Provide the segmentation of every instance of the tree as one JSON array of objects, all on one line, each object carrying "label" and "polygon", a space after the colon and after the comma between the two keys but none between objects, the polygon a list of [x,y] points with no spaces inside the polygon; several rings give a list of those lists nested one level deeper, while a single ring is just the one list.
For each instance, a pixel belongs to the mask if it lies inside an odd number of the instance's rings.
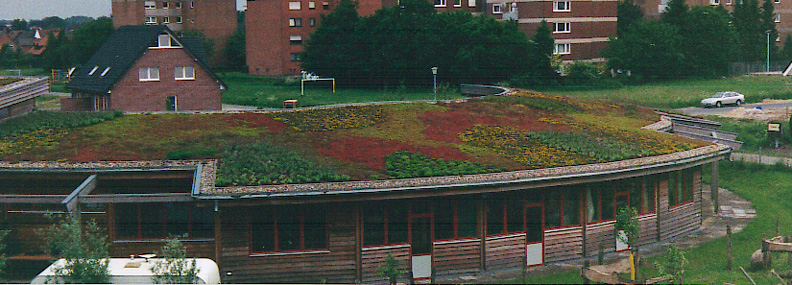
[{"label": "tree", "polygon": [[340,84],[349,84],[358,75],[361,63],[354,58],[368,53],[364,46],[357,44],[358,32],[357,27],[360,21],[357,11],[357,2],[349,0],[341,0],[331,13],[321,16],[320,25],[305,44],[305,50],[301,56],[302,61],[301,66],[302,68],[320,75],[337,78]]},{"label": "tree", "polygon": [[617,3],[617,36],[627,31],[628,28],[643,18],[643,13],[640,7],[632,0],[622,0]]},{"label": "tree", "polygon": [[688,15],[689,7],[685,4],[685,0],[671,0],[665,10],[663,14],[661,14],[661,22],[669,24],[678,28],[678,29],[688,24]]},{"label": "tree", "polygon": [[51,255],[66,260],[63,264],[54,268],[55,280],[47,280],[59,283],[87,283],[92,284],[109,282],[110,276],[108,272],[108,243],[106,235],[103,231],[95,222],[91,220],[83,224],[79,219],[69,216],[50,216],[54,224],[41,231],[37,232],[45,241],[45,251]]},{"label": "tree", "polygon": [[651,79],[660,78],[665,79],[678,77],[686,71],[685,56],[680,46],[681,40],[677,28],[672,25],[653,20],[642,20],[630,27],[626,33],[619,38],[611,39],[602,54],[608,59],[608,65],[613,69],[631,70],[632,74]]},{"label": "tree", "polygon": [[197,38],[201,43],[205,53],[207,57],[211,58],[214,55],[216,43],[215,39],[209,38],[202,32],[195,29],[187,29],[181,31],[181,37],[190,38]]},{"label": "tree", "polygon": [[224,54],[227,60],[227,64],[229,68],[236,69],[247,70],[246,57],[246,45],[245,30],[237,30],[233,35],[229,36],[224,50]]},{"label": "tree", "polygon": [[665,257],[665,262],[661,264],[655,264],[659,269],[661,275],[668,276],[672,277],[675,284],[683,284],[682,276],[688,263],[687,259],[685,257],[683,252],[679,250],[675,243],[670,243],[668,249],[667,253]]},{"label": "tree", "polygon": [[[776,12],[774,11],[774,7],[773,0],[764,0],[764,1],[761,7],[761,12],[760,16],[761,24],[761,28],[764,32],[766,37],[764,43],[769,46],[769,54],[771,58],[777,58],[778,51],[778,47],[775,43],[777,38],[779,37],[779,33],[776,27]],[[765,55],[767,56],[767,49],[766,47]]]},{"label": "tree", "polygon": [[688,13],[688,24],[680,28],[682,43],[682,50],[685,55],[685,61],[687,65],[687,76],[705,77],[724,76],[728,75],[728,64],[733,61],[737,47],[737,37],[733,27],[729,23],[728,13],[723,7],[714,8],[706,6],[695,6]]},{"label": "tree", "polygon": [[157,261],[150,270],[156,275],[155,282],[159,284],[196,284],[200,281],[197,275],[199,271],[196,265],[196,260],[193,258],[191,262],[186,259],[186,249],[177,238],[167,240],[165,245],[161,249],[161,255],[165,257]]},{"label": "tree", "polygon": [[14,19],[11,23],[11,30],[18,31],[23,31],[28,29],[28,22],[22,19]]},{"label": "tree", "polygon": [[533,73],[537,76],[548,79],[557,76],[557,71],[552,67],[551,58],[555,49],[555,42],[551,35],[551,30],[548,23],[544,20],[542,20],[534,35],[531,38],[531,42],[535,44],[535,49],[532,54],[532,65],[534,69]]},{"label": "tree", "polygon": [[114,31],[112,19],[108,17],[102,17],[98,19],[81,24],[71,35],[67,35],[65,32],[61,31],[58,37],[50,37],[50,41],[47,48],[42,55],[43,59],[43,67],[46,69],[67,69],[86,62],[101,46],[110,37]]},{"label": "tree", "polygon": [[50,16],[52,17],[47,17],[41,20],[35,21],[30,21],[30,25],[33,26],[37,26],[44,29],[61,28],[65,28],[66,24],[65,20],[59,17],[55,16]]},{"label": "tree", "polygon": [[734,8],[732,14],[732,24],[735,28],[736,33],[739,46],[738,58],[743,61],[754,61],[763,59],[765,54],[766,36],[761,19],[759,6],[757,0],[735,1]]},{"label": "tree", "polygon": [[401,261],[397,259],[392,255],[388,253],[385,259],[385,264],[379,268],[379,276],[383,277],[387,277],[389,281],[389,284],[396,284],[398,279],[404,272],[398,268],[401,266]]},{"label": "tree", "polygon": [[[624,207],[618,211],[613,232],[617,239],[623,243],[627,244],[632,249],[637,243],[639,236],[640,228],[640,224],[637,218],[637,211],[631,207]],[[619,235],[619,231],[624,231],[625,236]]]},{"label": "tree", "polygon": [[784,44],[781,50],[779,55],[779,59],[785,61],[792,61],[792,35],[788,34],[787,33],[784,40]]}]

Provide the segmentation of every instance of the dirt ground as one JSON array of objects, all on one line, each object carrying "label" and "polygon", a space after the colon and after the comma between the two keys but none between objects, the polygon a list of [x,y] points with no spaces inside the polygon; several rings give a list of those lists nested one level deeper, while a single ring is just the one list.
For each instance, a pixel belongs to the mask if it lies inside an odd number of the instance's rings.
[{"label": "dirt ground", "polygon": [[777,104],[788,103],[787,106],[781,107],[767,107],[760,109],[753,107],[738,107],[726,112],[714,114],[720,116],[734,118],[742,118],[765,121],[778,120],[785,121],[789,119],[790,115],[792,115],[792,100],[780,100],[764,99],[760,104]]}]

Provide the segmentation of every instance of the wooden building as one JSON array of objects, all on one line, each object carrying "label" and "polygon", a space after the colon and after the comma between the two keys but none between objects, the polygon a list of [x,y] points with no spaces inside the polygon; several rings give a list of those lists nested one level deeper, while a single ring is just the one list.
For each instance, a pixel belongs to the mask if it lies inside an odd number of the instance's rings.
[{"label": "wooden building", "polygon": [[544,264],[595,255],[600,244],[609,252],[626,249],[612,234],[617,209],[629,206],[640,210],[641,244],[649,244],[689,233],[702,225],[702,168],[729,156],[732,148],[722,145],[710,145],[677,153],[605,163],[543,169],[461,176],[302,184],[235,187],[214,187],[216,160],[66,163],[58,162],[0,162],[0,186],[4,191],[0,198],[4,225],[12,231],[9,238],[19,250],[11,259],[42,255],[32,230],[48,224],[41,214],[51,212],[68,212],[94,219],[108,229],[112,256],[151,253],[161,246],[164,238],[177,236],[188,248],[188,256],[211,258],[218,262],[224,282],[235,283],[345,283],[382,281],[377,272],[388,253],[402,260],[403,266],[417,278],[466,274]]}]

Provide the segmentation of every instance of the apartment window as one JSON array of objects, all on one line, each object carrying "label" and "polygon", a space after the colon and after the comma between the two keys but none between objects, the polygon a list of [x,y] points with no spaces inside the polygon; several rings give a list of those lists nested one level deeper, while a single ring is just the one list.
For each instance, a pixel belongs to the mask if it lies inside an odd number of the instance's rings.
[{"label": "apartment window", "polygon": [[175,69],[175,79],[178,80],[194,80],[195,78],[194,67],[190,66],[176,66]]},{"label": "apartment window", "polygon": [[503,13],[502,9],[502,5],[498,3],[494,4],[493,3],[492,9],[492,13],[495,14],[501,14]]},{"label": "apartment window", "polygon": [[174,4],[176,9],[181,9],[182,7],[182,3],[180,2],[175,2]]},{"label": "apartment window", "polygon": [[570,6],[571,1],[554,1],[553,4],[553,11],[556,12],[567,12],[571,11]]},{"label": "apartment window", "polygon": [[720,5],[720,0],[710,0],[710,5]]},{"label": "apartment window", "polygon": [[308,7],[310,10],[314,10],[316,5],[314,4],[316,4],[315,1],[309,1],[308,3]]},{"label": "apartment window", "polygon": [[476,7],[476,0],[468,0],[468,6],[471,7]]},{"label": "apartment window", "polygon": [[564,43],[566,44],[555,44],[554,53],[555,54],[565,55],[566,54],[571,54],[570,48],[570,44],[568,43]]},{"label": "apartment window", "polygon": [[322,6],[323,4],[323,9],[325,10],[329,10],[329,1],[323,1]]},{"label": "apartment window", "polygon": [[445,7],[446,5],[446,0],[434,0],[434,6],[437,7]]},{"label": "apartment window", "polygon": [[194,8],[194,3],[192,0],[190,3],[190,7],[191,9]]},{"label": "apartment window", "polygon": [[170,23],[170,17],[168,16],[164,16],[163,19],[163,23],[168,24],[166,23]]},{"label": "apartment window", "polygon": [[145,23],[149,25],[156,24],[157,22],[156,17],[154,16],[149,16],[145,17]]},{"label": "apartment window", "polygon": [[159,71],[158,67],[143,67],[139,69],[139,81],[159,81]]},{"label": "apartment window", "polygon": [[564,22],[560,23],[553,23],[553,33],[569,33],[571,32],[570,25],[572,25],[568,22]]},{"label": "apartment window", "polygon": [[181,16],[177,16],[176,19],[176,23],[181,24],[182,22],[182,18]]},{"label": "apartment window", "polygon": [[292,27],[302,27],[301,18],[290,18],[289,21],[289,26]]},{"label": "apartment window", "polygon": [[151,239],[176,238],[214,238],[214,219],[211,207],[197,207],[193,204],[187,203],[167,203],[133,204],[122,203],[114,205],[116,239]]},{"label": "apartment window", "polygon": [[779,4],[777,3],[781,3],[781,0],[774,0],[774,3]]},{"label": "apartment window", "polygon": [[289,4],[289,10],[300,10],[301,8],[301,2],[299,1],[290,1]]},{"label": "apartment window", "polygon": [[144,4],[144,9],[156,9],[156,2],[154,1],[145,1]]},{"label": "apartment window", "polygon": [[462,0],[454,0],[454,7],[461,7],[462,5]]},{"label": "apartment window", "polygon": [[169,3],[167,2],[163,2],[162,4],[162,8],[165,9],[169,9]]},{"label": "apartment window", "polygon": [[314,18],[310,18],[309,21],[309,25],[310,27],[314,27],[316,23],[316,19]]},{"label": "apartment window", "polygon": [[678,172],[669,173],[668,177],[669,207],[681,205],[693,201],[693,176],[691,172]]},{"label": "apartment window", "polygon": [[302,36],[300,35],[291,35],[289,39],[291,45],[297,45],[302,44]]},{"label": "apartment window", "polygon": [[166,101],[166,111],[178,111],[178,107],[177,96],[167,96]]},{"label": "apartment window", "polygon": [[90,76],[94,74],[98,68],[98,66],[95,66],[95,68],[94,66],[88,74]]},{"label": "apartment window", "polygon": [[300,60],[299,55],[299,53],[291,53],[290,56],[290,60],[294,62],[294,61],[298,61]]},{"label": "apartment window", "polygon": [[781,22],[781,17],[780,13],[776,13],[774,19],[775,22],[777,23]]}]

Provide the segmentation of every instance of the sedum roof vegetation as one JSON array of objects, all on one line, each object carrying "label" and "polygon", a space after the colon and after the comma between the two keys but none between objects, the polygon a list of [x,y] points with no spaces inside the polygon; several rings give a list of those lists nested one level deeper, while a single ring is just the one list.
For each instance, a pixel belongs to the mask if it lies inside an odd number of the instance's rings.
[{"label": "sedum roof vegetation", "polygon": [[2,86],[17,82],[23,80],[20,78],[4,78],[0,77],[0,86]]},{"label": "sedum roof vegetation", "polygon": [[218,159],[216,186],[280,184],[458,175],[524,170],[598,163],[680,152],[711,144],[639,128],[659,120],[659,116],[648,109],[523,91],[508,96],[494,96],[467,100],[462,102],[412,103],[316,108],[292,111],[196,114],[149,114],[114,116],[92,120],[90,124],[61,124],[56,130],[48,124],[0,138],[0,159],[7,161],[66,161],[70,162],[179,159]]}]

